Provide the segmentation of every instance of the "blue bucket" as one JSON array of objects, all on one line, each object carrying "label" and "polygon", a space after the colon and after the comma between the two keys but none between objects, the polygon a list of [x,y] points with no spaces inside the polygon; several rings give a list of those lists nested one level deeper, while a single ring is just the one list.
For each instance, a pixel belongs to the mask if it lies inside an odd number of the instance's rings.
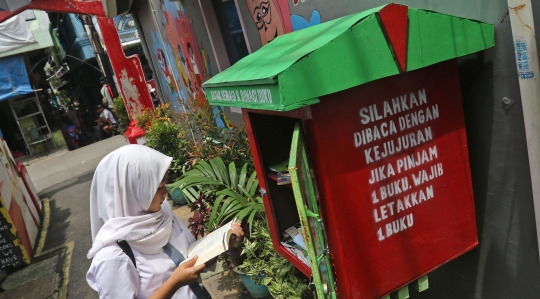
[{"label": "blue bucket", "polygon": [[265,285],[261,284],[259,285],[246,274],[244,274],[238,273],[244,285],[247,289],[252,297],[257,298],[261,298],[265,297],[270,296],[270,293],[268,289]]},{"label": "blue bucket", "polygon": [[169,195],[172,200],[174,203],[179,205],[183,205],[187,204],[185,197],[180,188],[177,188],[173,191],[172,192],[170,188],[169,191]]}]

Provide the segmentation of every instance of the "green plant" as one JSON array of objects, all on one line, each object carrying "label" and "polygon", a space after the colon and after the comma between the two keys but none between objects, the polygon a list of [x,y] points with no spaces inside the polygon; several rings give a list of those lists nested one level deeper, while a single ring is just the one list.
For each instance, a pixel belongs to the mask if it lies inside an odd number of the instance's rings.
[{"label": "green plant", "polygon": [[114,99],[114,111],[118,118],[119,122],[119,123],[118,127],[120,132],[125,132],[129,126],[130,120],[129,116],[127,112],[123,98],[119,95],[118,97]]},{"label": "green plant", "polygon": [[232,125],[232,129],[224,128],[221,131],[220,135],[216,138],[208,136],[203,137],[199,142],[193,144],[191,148],[192,158],[192,163],[196,164],[198,161],[211,159],[217,157],[219,157],[226,163],[236,162],[240,164],[248,163],[252,163],[252,159],[247,136],[244,125],[238,126]]},{"label": "green plant", "polygon": [[212,208],[212,205],[216,199],[214,194],[201,194],[196,201],[192,202],[191,207],[191,211],[194,213],[193,216],[188,219],[188,228],[190,228],[192,233],[197,240],[199,236],[204,236],[204,235],[208,221],[209,221]]},{"label": "green plant", "polygon": [[147,128],[146,134],[145,134],[147,146],[173,158],[171,165],[169,168],[169,181],[174,181],[182,172],[182,170],[189,158],[188,148],[191,142],[191,138],[181,125],[177,123],[173,123],[169,118],[161,118],[153,121],[151,126]]},{"label": "green plant", "polygon": [[254,223],[253,230],[249,238],[245,238],[243,243],[244,247],[241,253],[245,258],[243,262],[238,268],[249,276],[257,283],[261,283],[267,286],[272,296],[277,299],[304,298],[309,291],[307,279],[287,260],[283,257],[274,249],[266,221],[258,221]]},{"label": "green plant", "polygon": [[157,117],[155,112],[154,109],[148,108],[143,108],[140,113],[134,116],[134,117],[137,122],[137,126],[146,131],[148,128],[152,126],[154,122]]},{"label": "green plant", "polygon": [[238,173],[235,163],[231,162],[227,168],[221,159],[218,157],[210,160],[209,162],[201,161],[195,165],[193,169],[187,172],[177,181],[170,186],[172,190],[180,187],[189,202],[193,202],[198,199],[201,194],[215,193],[216,197],[208,223],[207,227],[208,231],[236,217],[240,222],[246,218],[250,229],[254,220],[264,218],[264,208],[262,198],[258,193],[258,183],[256,172],[253,170],[248,178],[248,164],[244,164]]},{"label": "green plant", "polygon": [[[196,139],[190,146],[190,161],[191,165],[195,165],[200,161],[207,161],[218,156],[227,164],[235,162],[241,165],[247,163],[252,164],[252,159],[246,131],[244,125],[237,126],[231,122],[221,110],[214,111],[214,108],[206,103],[201,103],[189,100],[186,104],[186,111],[178,114],[178,121],[191,130]],[[215,118],[222,118],[227,127],[218,128]]]}]

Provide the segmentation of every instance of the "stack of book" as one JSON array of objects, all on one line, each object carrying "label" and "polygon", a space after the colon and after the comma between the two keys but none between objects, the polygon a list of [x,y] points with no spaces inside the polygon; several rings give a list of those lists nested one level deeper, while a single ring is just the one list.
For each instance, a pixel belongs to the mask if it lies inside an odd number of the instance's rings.
[{"label": "stack of book", "polygon": [[290,252],[305,264],[310,267],[310,263],[301,228],[300,224],[297,224],[285,230],[281,244]]}]

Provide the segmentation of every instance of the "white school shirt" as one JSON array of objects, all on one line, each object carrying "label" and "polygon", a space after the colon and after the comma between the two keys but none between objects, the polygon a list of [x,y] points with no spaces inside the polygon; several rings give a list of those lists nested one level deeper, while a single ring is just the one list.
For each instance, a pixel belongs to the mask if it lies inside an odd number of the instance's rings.
[{"label": "white school shirt", "polygon": [[[171,275],[177,267],[167,254],[163,251],[157,254],[143,254],[132,248],[133,253],[136,261],[136,269],[131,260],[115,242],[103,248],[96,254],[86,275],[87,281],[91,288],[98,292],[100,299],[134,298],[138,299],[149,298]],[[193,238],[188,228],[174,215],[173,222],[171,244],[185,256],[187,255],[187,250]],[[197,299],[196,295],[190,290],[189,286],[184,286],[176,292],[172,299]]]},{"label": "white school shirt", "polygon": [[112,114],[109,110],[105,109],[101,112],[100,117],[101,117],[105,118],[111,121],[112,124],[116,124],[116,120],[114,118]]}]

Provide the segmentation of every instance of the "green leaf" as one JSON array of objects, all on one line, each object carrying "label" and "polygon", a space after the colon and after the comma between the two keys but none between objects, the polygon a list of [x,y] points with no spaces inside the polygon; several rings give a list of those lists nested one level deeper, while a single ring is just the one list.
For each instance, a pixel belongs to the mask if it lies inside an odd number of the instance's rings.
[{"label": "green leaf", "polygon": [[191,203],[195,201],[199,197],[199,193],[195,190],[192,188],[184,188],[186,189],[182,189],[182,193],[183,193],[187,201],[188,201]]},{"label": "green leaf", "polygon": [[250,177],[249,179],[251,183],[250,186],[248,183],[248,186],[246,188],[251,196],[255,196],[254,195],[256,191],[258,186],[258,182],[256,172],[254,171]]},{"label": "green leaf", "polygon": [[230,197],[231,197],[240,202],[244,204],[248,204],[249,202],[241,195],[234,191],[230,189],[225,189],[220,191],[219,190],[216,194],[220,195],[221,194],[225,194]]},{"label": "green leaf", "polygon": [[235,213],[237,211],[242,209],[242,206],[237,202],[231,201],[231,204],[226,207],[222,208],[222,211],[221,211],[217,221],[220,223],[223,223],[225,219],[227,219],[229,218],[231,214]]},{"label": "green leaf", "polygon": [[244,164],[242,168],[240,173],[239,178],[238,186],[243,187],[245,186],[246,182],[246,176],[248,164],[246,164],[248,163]]},{"label": "green leaf", "polygon": [[210,164],[209,164],[205,161],[199,161],[195,166],[195,168],[199,170],[203,173],[208,177],[210,178],[217,179],[217,178]]},{"label": "green leaf", "polygon": [[211,230],[210,229],[213,225],[219,208],[222,202],[225,195],[219,195],[214,202],[214,206],[213,206],[210,218],[207,226],[207,230]]},{"label": "green leaf", "polygon": [[223,184],[219,181],[218,180],[206,177],[200,176],[187,176],[180,180],[179,182],[182,189],[199,185],[214,185],[218,186]]},{"label": "green leaf", "polygon": [[217,179],[225,185],[230,186],[229,176],[227,172],[227,169],[221,158],[217,157],[215,158],[214,158],[209,161],[211,166],[212,166],[213,170],[216,175]]},{"label": "green leaf", "polygon": [[231,190],[237,191],[238,179],[238,174],[237,172],[235,163],[231,162],[229,165],[230,184],[230,187],[233,189]]},{"label": "green leaf", "polygon": [[249,193],[250,190],[253,184],[254,180],[256,177],[256,173],[255,171],[249,176],[251,177],[247,180],[245,188],[248,193],[250,194],[252,193]]},{"label": "green leaf", "polygon": [[253,222],[254,217],[260,212],[258,209],[253,209],[253,210],[249,216],[248,221],[247,221],[249,225],[250,235],[252,234]]},{"label": "green leaf", "polygon": [[244,217],[246,217],[252,211],[253,207],[252,205],[247,205],[246,207],[239,212],[236,216],[239,220],[240,221],[242,221]]}]

